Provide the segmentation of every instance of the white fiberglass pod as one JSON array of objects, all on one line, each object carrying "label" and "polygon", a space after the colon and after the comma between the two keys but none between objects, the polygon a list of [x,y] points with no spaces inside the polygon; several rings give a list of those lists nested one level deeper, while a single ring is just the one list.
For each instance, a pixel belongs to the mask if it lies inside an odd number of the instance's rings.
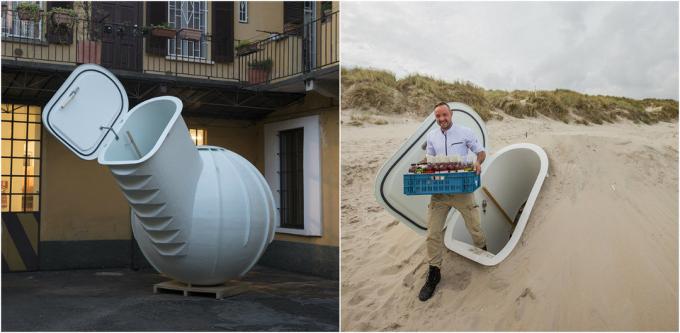
[{"label": "white fiberglass pod", "polygon": [[449,217],[448,224],[444,237],[444,242],[447,248],[472,260],[488,266],[496,265],[505,259],[515,247],[521,237],[548,171],[548,159],[544,150],[537,145],[526,143],[520,143],[507,146],[490,156],[483,165],[481,176],[482,186],[475,193],[476,201],[480,204],[481,212],[481,223],[487,239],[487,251],[481,251],[473,245],[473,241],[466,228],[461,214],[457,212]]},{"label": "white fiberglass pod", "polygon": [[97,158],[100,164],[108,166],[132,209],[133,233],[144,255],[157,270],[180,281],[195,284],[217,284],[244,274],[255,264],[272,240],[277,213],[272,194],[264,178],[251,163],[234,153],[219,147],[196,147],[181,116],[182,104],[179,99],[169,96],[154,98],[141,103],[128,112],[128,101],[124,88],[112,73],[99,66],[89,64],[78,66],[43,109],[43,122],[47,130],[79,157],[89,160]]},{"label": "white fiberglass pod", "polygon": [[[501,262],[513,249],[520,237],[547,173],[548,161],[546,154],[540,147],[532,144],[521,144],[508,146],[491,155],[489,153],[488,136],[484,122],[472,108],[462,103],[448,103],[453,112],[453,123],[470,128],[487,151],[487,159],[482,166],[481,187],[474,193],[475,199],[481,210],[481,225],[487,237],[488,252],[475,247],[460,215],[455,209],[451,209],[446,221],[445,244],[449,249],[465,257],[484,265],[495,265]],[[407,196],[403,194],[403,174],[407,172],[410,164],[422,160],[425,156],[424,146],[427,133],[438,127],[433,113],[427,117],[416,131],[383,166],[378,173],[375,183],[375,195],[378,202],[401,222],[422,235],[427,232],[427,206],[430,199],[430,195]],[[524,203],[523,212],[517,221],[513,220]],[[514,232],[511,224],[516,222]]]}]

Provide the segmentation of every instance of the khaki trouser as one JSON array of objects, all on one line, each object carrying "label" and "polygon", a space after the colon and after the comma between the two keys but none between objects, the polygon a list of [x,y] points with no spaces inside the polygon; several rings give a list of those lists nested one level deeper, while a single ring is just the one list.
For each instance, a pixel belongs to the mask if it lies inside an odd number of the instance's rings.
[{"label": "khaki trouser", "polygon": [[427,248],[427,257],[429,265],[440,267],[442,262],[443,235],[444,231],[442,230],[451,207],[456,208],[461,214],[465,222],[467,228],[473,239],[475,246],[481,248],[485,246],[486,240],[480,224],[480,214],[479,209],[475,202],[473,193],[465,194],[438,194],[432,195],[430,203],[428,207],[428,233],[426,242]]}]

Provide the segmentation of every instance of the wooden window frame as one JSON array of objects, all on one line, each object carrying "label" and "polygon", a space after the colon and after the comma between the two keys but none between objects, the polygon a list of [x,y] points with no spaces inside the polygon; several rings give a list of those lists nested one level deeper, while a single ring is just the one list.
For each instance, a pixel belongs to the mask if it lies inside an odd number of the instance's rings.
[{"label": "wooden window frame", "polygon": [[321,144],[320,119],[319,115],[315,115],[264,124],[265,148],[265,177],[273,193],[277,209],[280,208],[281,197],[280,192],[280,183],[279,132],[284,130],[304,127],[303,162],[304,177],[303,181],[304,193],[304,229],[297,229],[281,227],[281,220],[277,221],[276,232],[305,236],[323,236],[322,206],[321,151]]},{"label": "wooden window frame", "polygon": [[[1,139],[10,142],[10,153],[3,151],[0,158],[9,160],[9,172],[1,174],[3,180],[8,178],[8,191],[1,194],[3,202],[7,201],[7,211],[2,208],[2,212],[18,213],[27,212],[40,212],[41,191],[42,183],[41,174],[42,160],[42,125],[40,119],[40,113],[38,113],[38,121],[30,121],[30,107],[36,107],[42,109],[38,106],[23,104],[3,103],[3,111],[6,106],[10,106],[12,117],[8,120],[2,120],[3,123],[9,122],[12,129],[11,137]],[[14,156],[14,142],[39,142],[40,157],[29,157],[28,153],[22,156]],[[26,124],[26,132],[24,138],[15,138],[14,127],[18,123]],[[40,133],[37,139],[29,139],[29,124],[37,124]],[[26,107],[26,120],[16,120],[16,113],[13,111],[18,107]],[[30,178],[38,182],[38,187],[37,192],[25,192]],[[13,178],[23,178],[23,191],[14,191],[13,186]],[[27,210],[27,196],[33,200],[36,196],[38,201],[38,206],[36,210]],[[12,197],[17,195],[22,196],[22,206],[19,210],[12,206]],[[23,174],[14,174],[15,165],[14,167],[15,160],[19,161],[23,167]],[[28,167],[37,165],[38,169],[32,175],[28,175]]]}]

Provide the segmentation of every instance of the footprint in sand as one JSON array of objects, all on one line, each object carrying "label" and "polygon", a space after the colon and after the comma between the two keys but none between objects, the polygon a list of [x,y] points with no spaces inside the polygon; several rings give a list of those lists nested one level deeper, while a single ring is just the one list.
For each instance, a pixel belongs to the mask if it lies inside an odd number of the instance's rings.
[{"label": "footprint in sand", "polygon": [[536,297],[530,288],[525,288],[519,296],[515,299],[515,304],[516,302],[517,306],[515,310],[515,318],[516,320],[520,320],[522,318],[527,301],[527,299],[535,300]]},{"label": "footprint in sand", "polygon": [[358,293],[351,298],[348,304],[354,306],[352,305],[356,305],[364,301],[365,297],[360,293]]},{"label": "footprint in sand", "polygon": [[398,223],[399,225],[399,221],[395,220],[394,220],[390,222],[385,226],[384,230],[388,230],[393,227],[397,225]]},{"label": "footprint in sand", "polygon": [[399,264],[397,265],[389,266],[381,271],[382,274],[391,275],[395,274],[399,272],[402,266],[403,265]]},{"label": "footprint in sand", "polygon": [[384,296],[390,288],[390,286],[386,286],[381,288],[377,290],[377,296]]},{"label": "footprint in sand", "polygon": [[411,273],[406,274],[403,279],[402,281],[404,287],[408,287],[413,286],[413,285],[415,281],[415,276],[413,272],[409,272]]},{"label": "footprint in sand", "polygon": [[400,328],[401,328],[401,325],[397,323],[393,323],[387,326],[382,330],[386,331],[395,331]]},{"label": "footprint in sand", "polygon": [[502,290],[508,287],[509,285],[509,283],[505,280],[501,278],[493,277],[492,276],[490,283],[490,288],[493,290]]},{"label": "footprint in sand", "polygon": [[458,272],[454,274],[454,278],[450,279],[452,288],[455,290],[461,291],[464,290],[470,285],[471,281],[471,273],[468,271],[461,271],[463,272]]},{"label": "footprint in sand", "polygon": [[367,210],[369,212],[378,212],[383,210],[383,208],[379,206],[371,206],[373,207],[368,207]]}]

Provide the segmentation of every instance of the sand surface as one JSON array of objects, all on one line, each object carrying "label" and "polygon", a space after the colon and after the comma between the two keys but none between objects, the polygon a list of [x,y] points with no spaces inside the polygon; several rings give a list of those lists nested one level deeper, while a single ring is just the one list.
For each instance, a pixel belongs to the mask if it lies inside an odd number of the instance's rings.
[{"label": "sand surface", "polygon": [[387,125],[348,126],[351,111],[344,110],[342,131],[341,320],[342,330],[446,330],[678,330],[678,124],[637,125],[630,122],[589,126],[566,124],[546,119],[516,119],[508,116],[502,121],[488,121],[491,153],[511,143],[528,142],[540,145],[547,152],[550,162],[549,173],[520,242],[506,260],[494,267],[484,267],[449,251],[444,257],[442,279],[432,299],[424,303],[416,298],[426,274],[424,238],[393,218],[376,203],[373,193],[375,175],[381,166],[416,129],[421,120],[387,117]]}]

